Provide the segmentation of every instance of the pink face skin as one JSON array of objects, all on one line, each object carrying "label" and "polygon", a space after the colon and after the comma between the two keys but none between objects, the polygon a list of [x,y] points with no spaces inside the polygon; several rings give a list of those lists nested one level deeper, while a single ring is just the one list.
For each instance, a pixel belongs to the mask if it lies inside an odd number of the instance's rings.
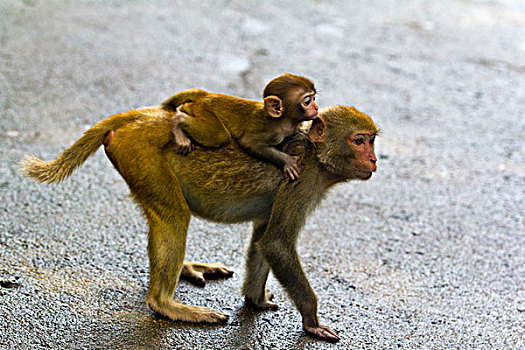
[{"label": "pink face skin", "polygon": [[368,180],[377,169],[377,159],[374,150],[374,144],[376,133],[365,130],[363,131],[357,131],[351,134],[348,138],[348,142],[351,148],[353,149],[355,157],[355,167],[354,165],[355,176],[360,179]]}]

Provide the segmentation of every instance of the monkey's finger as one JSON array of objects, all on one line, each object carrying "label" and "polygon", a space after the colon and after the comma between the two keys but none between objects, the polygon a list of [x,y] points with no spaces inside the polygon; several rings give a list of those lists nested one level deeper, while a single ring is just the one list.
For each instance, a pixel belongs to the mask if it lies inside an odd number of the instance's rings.
[{"label": "monkey's finger", "polygon": [[338,336],[338,332],[330,328],[331,327],[321,325],[320,327],[324,329],[325,331],[334,336],[339,338]]},{"label": "monkey's finger", "polygon": [[183,279],[188,281],[191,283],[204,288],[206,284],[206,280],[202,272],[198,272],[192,269],[183,269],[183,270],[180,276],[182,280]]},{"label": "monkey's finger", "polygon": [[222,277],[227,278],[232,276],[234,272],[225,267],[217,267],[215,268],[209,268],[204,271],[204,275],[205,277],[218,278]]},{"label": "monkey's finger", "polygon": [[202,319],[203,322],[216,323],[227,323],[229,316],[222,313],[213,309],[203,308],[207,311],[205,316],[206,317]]},{"label": "monkey's finger", "polygon": [[295,179],[294,175],[290,169],[286,169],[285,172],[288,178],[292,181],[296,180]]},{"label": "monkey's finger", "polygon": [[226,277],[231,277],[234,273],[234,271],[226,268],[223,268],[219,269],[219,275]]},{"label": "monkey's finger", "polygon": [[326,331],[328,330],[323,330],[322,333],[323,333],[322,335],[323,339],[325,339],[330,342],[336,342],[340,341],[340,337],[336,334]]},{"label": "monkey's finger", "polygon": [[305,327],[305,330],[321,339],[331,342],[338,342],[340,339],[336,332],[325,326],[320,326],[318,327]]},{"label": "monkey's finger", "polygon": [[215,317],[216,321],[220,323],[227,323],[229,318],[229,316],[221,313],[218,313]]},{"label": "monkey's finger", "polygon": [[203,287],[205,287],[206,283],[206,280],[202,274],[200,275],[195,277],[195,283],[200,286]]},{"label": "monkey's finger", "polygon": [[202,272],[204,272],[205,276],[210,275],[214,275],[222,277],[227,277],[231,276],[234,272],[234,271],[219,263],[209,263],[207,264],[200,264],[202,265],[195,268],[197,269],[201,269]]},{"label": "monkey's finger", "polygon": [[331,338],[335,340],[333,341],[339,341],[340,339],[339,335],[338,337],[338,332],[334,330],[327,326],[322,325],[318,326],[323,329],[325,334],[326,335]]},{"label": "monkey's finger", "polygon": [[299,175],[298,173],[295,169],[291,168],[287,170],[290,178],[293,182],[294,181],[297,179],[298,179]]},{"label": "monkey's finger", "polygon": [[198,286],[203,287],[203,289],[206,285],[206,280],[203,273],[197,272],[195,272],[190,279],[191,279],[191,283],[192,282]]}]

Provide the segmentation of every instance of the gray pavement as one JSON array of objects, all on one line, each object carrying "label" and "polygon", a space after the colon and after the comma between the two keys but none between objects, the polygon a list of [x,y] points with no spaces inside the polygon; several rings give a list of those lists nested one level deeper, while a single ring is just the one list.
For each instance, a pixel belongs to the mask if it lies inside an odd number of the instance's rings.
[{"label": "gray pavement", "polygon": [[[525,5],[521,0],[467,1],[115,1],[1,0],[0,13],[0,349],[525,349],[525,150]],[[259,100],[265,82],[286,71],[311,77],[317,84],[319,105],[350,104],[371,115],[383,129],[377,144],[379,170],[369,182],[352,182],[335,187],[308,221],[298,244],[304,267],[319,298],[320,319],[340,332],[342,339],[338,344],[327,344],[307,336],[301,328],[299,315],[273,276],[268,283],[282,309],[275,312],[258,312],[245,308],[240,292],[250,224],[221,225],[193,219],[189,234],[187,259],[223,263],[237,272],[230,280],[211,281],[203,290],[183,281],[176,292],[183,302],[217,308],[231,315],[228,325],[215,326],[178,323],[156,318],[145,304],[148,276],[146,225],[123,180],[100,151],[62,185],[45,186],[20,178],[16,163],[27,153],[51,160],[93,124],[111,114],[142,106],[157,104],[176,91],[193,86]]]}]

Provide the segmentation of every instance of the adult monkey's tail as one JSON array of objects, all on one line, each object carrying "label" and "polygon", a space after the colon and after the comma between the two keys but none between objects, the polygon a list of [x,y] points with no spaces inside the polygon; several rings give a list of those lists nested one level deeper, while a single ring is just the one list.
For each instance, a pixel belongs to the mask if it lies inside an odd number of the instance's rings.
[{"label": "adult monkey's tail", "polygon": [[58,183],[64,180],[72,174],[74,170],[83,164],[90,156],[94,154],[103,143],[107,133],[140,118],[141,114],[136,111],[129,111],[129,112],[113,115],[106,119],[101,121],[85,132],[83,136],[70,147],[62,152],[54,161],[46,162],[34,156],[27,156],[20,162],[21,170],[26,177],[32,178],[40,182],[53,183]]}]

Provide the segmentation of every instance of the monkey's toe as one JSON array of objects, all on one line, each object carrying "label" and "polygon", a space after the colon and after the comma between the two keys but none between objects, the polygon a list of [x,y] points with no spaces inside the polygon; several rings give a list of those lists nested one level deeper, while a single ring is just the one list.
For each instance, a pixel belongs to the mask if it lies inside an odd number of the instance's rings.
[{"label": "monkey's toe", "polygon": [[192,283],[202,287],[206,286],[206,281],[211,279],[228,278],[232,276],[234,272],[223,265],[219,263],[205,263],[189,262],[185,262],[181,273],[181,277],[186,280]]},{"label": "monkey's toe", "polygon": [[209,315],[209,320],[202,322],[213,323],[227,323],[229,318],[229,316],[222,313],[218,311],[214,310],[213,309],[214,312]]},{"label": "monkey's toe", "polygon": [[225,323],[229,320],[229,316],[217,310],[209,308],[193,306],[192,307],[193,316],[192,314],[193,322],[214,323]]},{"label": "monkey's toe", "polygon": [[332,330],[329,326],[320,325],[316,327],[310,327],[304,326],[305,331],[321,339],[334,343],[339,341],[340,339],[336,331]]},{"label": "monkey's toe", "polygon": [[159,302],[150,298],[147,303],[155,313],[161,317],[176,321],[212,323],[224,323],[228,321],[229,316],[222,313],[214,309],[183,304],[179,300],[173,299],[167,302]]},{"label": "monkey's toe", "polygon": [[183,145],[177,144],[174,147],[174,149],[175,153],[179,154],[186,155],[192,151],[193,149],[192,145],[191,144],[187,145]]}]

